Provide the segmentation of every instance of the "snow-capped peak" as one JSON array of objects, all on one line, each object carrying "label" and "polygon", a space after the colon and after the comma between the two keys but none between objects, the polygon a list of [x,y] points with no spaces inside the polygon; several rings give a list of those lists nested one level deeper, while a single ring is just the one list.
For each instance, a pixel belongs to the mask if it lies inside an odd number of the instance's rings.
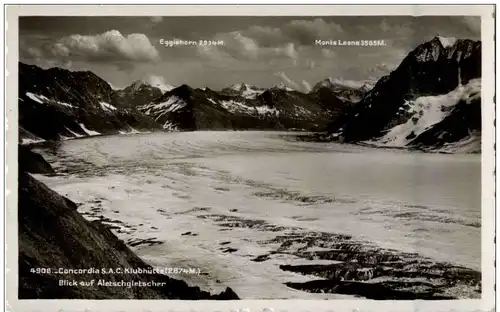
[{"label": "snow-capped peak", "polygon": [[231,86],[230,88],[236,91],[244,91],[250,89],[256,90],[257,88],[254,86],[249,84],[243,83],[239,83],[241,84],[236,84]]},{"label": "snow-capped peak", "polygon": [[452,47],[455,43],[457,39],[453,37],[447,37],[437,36],[437,40],[438,38],[440,42],[443,47],[446,48]]},{"label": "snow-capped peak", "polygon": [[171,91],[171,90],[175,88],[175,86],[165,83],[164,79],[162,76],[152,75],[145,79],[145,82],[154,87],[158,88],[163,92]]},{"label": "snow-capped peak", "polygon": [[240,91],[242,87],[244,84],[242,83],[240,84],[235,84],[230,87],[231,89],[236,91]]},{"label": "snow-capped peak", "polygon": [[286,86],[284,82],[280,82],[280,83],[276,85],[277,84],[273,85],[273,87],[271,88],[279,89],[287,91],[294,91],[293,89],[287,86]]},{"label": "snow-capped peak", "polygon": [[128,88],[132,89],[133,91],[137,91],[144,86],[154,87],[159,89],[164,93],[173,89],[176,88],[175,86],[168,84],[165,83],[163,77],[154,75],[152,75],[146,78],[137,80],[132,83]]},{"label": "snow-capped peak", "polygon": [[175,86],[168,84],[156,83],[158,84],[153,84],[152,86],[160,89],[164,93],[172,90],[176,88]]},{"label": "snow-capped peak", "polygon": [[159,89],[164,93],[171,90],[175,88],[176,87],[171,85],[163,83],[162,79],[155,79],[156,76],[151,76],[149,79],[139,80],[134,81],[130,86],[130,88],[134,91],[138,91],[141,87],[146,86],[155,87]]}]

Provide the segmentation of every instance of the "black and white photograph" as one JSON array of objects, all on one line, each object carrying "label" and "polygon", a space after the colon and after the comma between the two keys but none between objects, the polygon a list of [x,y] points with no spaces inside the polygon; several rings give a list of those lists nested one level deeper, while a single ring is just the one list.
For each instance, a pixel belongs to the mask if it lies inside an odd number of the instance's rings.
[{"label": "black and white photograph", "polygon": [[331,14],[271,16],[212,15],[174,16],[152,12],[148,15],[81,16],[27,15],[18,17],[18,57],[14,74],[18,89],[10,92],[18,118],[9,131],[17,132],[17,175],[17,249],[17,299],[290,300],[452,300],[481,299],[484,294],[484,206],[484,182],[485,136],[493,147],[492,132],[485,134],[485,106],[493,124],[493,97],[484,98],[484,88],[493,88],[494,81],[485,81],[481,16],[459,15],[337,15]]}]

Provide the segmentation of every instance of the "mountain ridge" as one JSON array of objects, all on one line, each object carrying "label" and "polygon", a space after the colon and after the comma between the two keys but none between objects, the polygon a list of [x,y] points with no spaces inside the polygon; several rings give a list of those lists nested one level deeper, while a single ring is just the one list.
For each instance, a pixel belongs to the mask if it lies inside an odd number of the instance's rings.
[{"label": "mountain ridge", "polygon": [[[115,90],[103,79],[88,71],[74,72],[60,68],[42,69],[36,66],[20,63],[19,89],[20,137],[26,142],[36,142],[44,140],[58,140],[104,134],[135,133],[139,130],[187,131],[204,130],[247,129],[274,130],[301,129],[312,131],[325,130],[329,120],[346,101],[336,99],[336,95],[327,90],[321,94],[309,94],[287,89],[284,85],[266,89],[243,83],[230,86],[219,91],[215,91],[209,88],[193,88],[187,85],[181,85],[165,92],[141,80],[137,80],[123,89]],[[43,122],[38,118],[43,115]],[[49,126],[45,123],[50,120]]]}]

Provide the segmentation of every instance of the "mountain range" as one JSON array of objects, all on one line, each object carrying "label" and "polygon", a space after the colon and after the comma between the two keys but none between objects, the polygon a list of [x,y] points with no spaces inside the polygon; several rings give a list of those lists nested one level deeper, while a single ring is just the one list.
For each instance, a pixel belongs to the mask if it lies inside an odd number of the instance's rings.
[{"label": "mountain range", "polygon": [[19,133],[21,142],[34,142],[44,140],[56,140],[102,134],[113,134],[143,131],[183,131],[232,129],[237,130],[259,129],[264,130],[302,130],[324,133],[319,137],[331,141],[367,144],[391,147],[412,147],[425,149],[452,148],[452,144],[469,146],[472,141],[476,152],[481,130],[481,41],[436,37],[417,47],[407,55],[396,69],[376,82],[366,81],[360,82],[329,78],[320,81],[307,93],[299,92],[281,84],[266,89],[244,83],[236,84],[218,91],[207,88],[193,88],[187,85],[173,87],[138,81],[120,90],[114,90],[106,81],[89,71],[70,71],[59,68],[43,69],[33,65],[19,63]]},{"label": "mountain range", "polygon": [[327,126],[343,106],[352,104],[349,100],[338,95],[338,88],[320,87],[307,94],[293,90],[282,84],[265,89],[246,84],[234,85],[219,91],[212,90],[208,88],[192,88],[187,85],[165,89],[154,86],[140,80],[120,90],[115,90],[104,80],[91,72],[74,72],[59,68],[43,69],[36,66],[19,63],[19,122],[20,138],[26,142],[41,140],[56,140],[90,135],[123,133],[145,130],[177,130],[181,131],[235,129],[241,130],[252,129],[284,130],[295,129],[314,131],[325,130]]}]

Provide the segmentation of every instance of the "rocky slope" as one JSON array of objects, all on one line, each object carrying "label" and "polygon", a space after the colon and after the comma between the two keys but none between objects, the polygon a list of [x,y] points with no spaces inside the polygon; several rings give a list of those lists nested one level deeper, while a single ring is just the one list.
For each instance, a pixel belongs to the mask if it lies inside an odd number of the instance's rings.
[{"label": "rocky slope", "polygon": [[160,127],[149,118],[140,113],[135,108],[121,109],[110,103],[119,103],[114,98],[114,92],[106,81],[88,71],[73,72],[58,68],[42,69],[36,66],[19,63],[19,128],[20,142],[24,139],[35,140],[53,140],[103,134],[113,134],[134,129],[152,129]]},{"label": "rocky slope", "polygon": [[[367,141],[397,147],[415,147],[429,149],[448,147],[452,144],[471,140],[480,133],[481,127],[480,121],[481,111],[480,86],[481,68],[481,42],[476,41],[437,37],[413,50],[402,62],[398,68],[389,75],[382,77],[355,107],[346,107],[339,118],[331,123],[329,127],[330,138],[344,142],[360,142]],[[399,137],[393,137],[399,132]]]},{"label": "rocky slope", "polygon": [[[400,147],[404,146],[420,148],[425,150],[439,149],[445,151],[462,150],[468,152],[480,152],[481,110],[481,79],[472,79],[465,86],[461,85],[447,94],[434,96],[424,96],[412,101],[408,101],[405,105],[406,111],[413,116],[405,122],[393,127],[381,137],[370,142],[376,145],[391,147]],[[467,147],[462,149],[465,142]]]},{"label": "rocky slope", "polygon": [[[152,269],[137,256],[104,225],[97,220],[92,222],[85,220],[77,211],[77,204],[51,190],[42,183],[33,178],[28,172],[49,173],[54,172],[40,155],[34,153],[25,147],[19,147],[19,201],[18,205],[19,229],[19,299],[181,299],[185,300],[206,299],[238,299],[237,295],[229,288],[219,294],[214,295],[162,274],[140,274],[137,269],[147,270]],[[71,271],[77,269],[92,269],[84,273]],[[127,272],[129,268],[137,271]],[[153,282],[157,285],[146,285]],[[103,273],[103,267],[108,273]]]}]

